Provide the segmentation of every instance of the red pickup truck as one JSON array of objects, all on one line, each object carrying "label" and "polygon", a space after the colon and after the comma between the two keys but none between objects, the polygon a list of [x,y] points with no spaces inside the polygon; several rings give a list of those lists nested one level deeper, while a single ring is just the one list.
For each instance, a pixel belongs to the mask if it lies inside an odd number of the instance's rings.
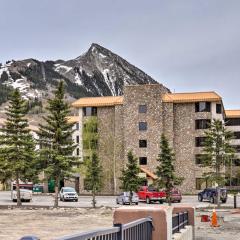
[{"label": "red pickup truck", "polygon": [[163,191],[158,191],[153,187],[143,186],[139,189],[138,193],[139,201],[146,201],[147,204],[150,204],[152,202],[160,201],[158,202],[163,203],[166,199],[166,193]]}]

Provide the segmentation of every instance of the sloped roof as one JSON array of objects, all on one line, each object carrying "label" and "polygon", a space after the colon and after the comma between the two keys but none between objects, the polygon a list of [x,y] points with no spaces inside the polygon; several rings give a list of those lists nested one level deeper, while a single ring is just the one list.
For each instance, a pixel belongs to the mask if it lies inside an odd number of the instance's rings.
[{"label": "sloped roof", "polygon": [[229,118],[239,118],[240,116],[240,110],[225,110],[226,117]]},{"label": "sloped roof", "polygon": [[81,98],[78,100],[72,103],[72,106],[77,108],[78,107],[100,107],[109,106],[122,105],[123,103],[123,97],[121,96],[110,96],[106,97],[93,97]]},{"label": "sloped roof", "polygon": [[157,179],[157,176],[155,174],[148,170],[143,167],[140,167],[140,170],[150,177],[155,180]]},{"label": "sloped roof", "polygon": [[70,116],[68,117],[67,118],[68,122],[70,123],[74,123],[79,122],[79,116]]},{"label": "sloped roof", "polygon": [[209,102],[221,101],[222,99],[217,93],[213,91],[214,92],[201,92],[183,93],[167,93],[163,95],[163,102],[178,103],[188,103],[202,101],[211,101]]}]

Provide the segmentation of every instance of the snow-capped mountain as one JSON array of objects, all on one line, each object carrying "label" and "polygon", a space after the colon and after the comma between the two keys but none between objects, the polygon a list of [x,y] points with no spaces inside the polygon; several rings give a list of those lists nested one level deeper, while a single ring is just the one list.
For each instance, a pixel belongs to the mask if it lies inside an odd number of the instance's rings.
[{"label": "snow-capped mountain", "polygon": [[[18,61],[9,61],[4,65],[0,66],[0,89],[5,89],[4,93],[8,91],[11,88],[19,88],[24,97],[29,99],[34,98],[42,98],[46,97],[62,78],[66,83],[66,90],[69,96],[73,98],[77,98],[85,96],[100,96],[121,95],[123,90],[123,85],[134,84],[145,84],[158,83],[142,71],[111,51],[97,44],[92,44],[88,51],[82,55],[74,59],[66,61],[61,60],[53,61],[47,61],[43,62],[33,59],[29,59]],[[5,100],[1,100],[1,104]]]}]

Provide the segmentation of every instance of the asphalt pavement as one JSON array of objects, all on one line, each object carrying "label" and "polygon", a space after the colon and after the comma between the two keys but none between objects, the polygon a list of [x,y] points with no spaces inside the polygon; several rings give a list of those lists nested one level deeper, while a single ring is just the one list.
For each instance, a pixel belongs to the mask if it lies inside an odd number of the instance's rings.
[{"label": "asphalt pavement", "polygon": [[[37,195],[33,195],[33,200],[29,203],[25,203],[24,201],[23,205],[30,206],[53,206],[54,199],[54,195],[38,194]],[[189,205],[198,208],[203,208],[208,207],[214,205],[207,202],[199,202],[196,195],[184,195],[181,203],[174,203],[172,204],[178,206],[185,205]],[[59,206],[62,207],[91,207],[91,203],[92,199],[91,196],[79,196],[79,198],[78,202],[63,202],[59,201]],[[97,202],[97,206],[114,207],[120,206],[116,204],[116,196],[97,196],[96,198]],[[15,205],[17,204],[13,202],[11,200],[11,192],[9,191],[0,191],[0,206]],[[232,207],[233,205],[233,196],[229,195],[228,199],[226,204],[222,204],[223,207]],[[237,200],[238,206],[240,206],[240,197],[238,197]],[[140,202],[139,205],[146,206],[147,204],[143,202]],[[161,205],[158,203],[153,203],[150,205]],[[166,206],[166,203],[162,204]]]}]

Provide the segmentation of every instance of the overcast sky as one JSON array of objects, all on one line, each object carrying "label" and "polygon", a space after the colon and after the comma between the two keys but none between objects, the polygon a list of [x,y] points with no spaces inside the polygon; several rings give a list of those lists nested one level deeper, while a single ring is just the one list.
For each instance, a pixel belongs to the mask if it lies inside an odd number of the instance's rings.
[{"label": "overcast sky", "polygon": [[80,55],[88,49],[92,42],[98,43],[118,54],[175,92],[198,91],[216,91],[222,96],[226,108],[240,108],[240,13],[240,0],[234,0],[127,0],[37,0],[0,0],[0,63],[10,59],[16,59],[35,58],[41,60],[71,59]]}]

